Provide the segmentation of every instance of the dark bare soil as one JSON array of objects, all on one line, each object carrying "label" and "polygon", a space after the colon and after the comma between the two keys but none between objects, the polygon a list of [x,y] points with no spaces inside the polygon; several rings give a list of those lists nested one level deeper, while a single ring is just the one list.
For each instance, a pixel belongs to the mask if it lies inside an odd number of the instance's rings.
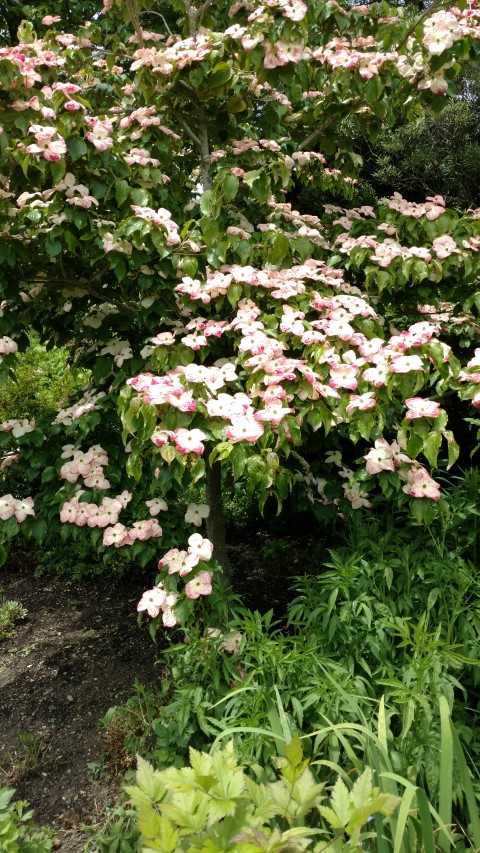
[{"label": "dark bare soil", "polygon": [[74,853],[80,853],[87,838],[81,826],[99,822],[106,805],[118,797],[118,784],[97,779],[91,765],[98,761],[103,745],[98,723],[109,707],[129,698],[135,678],[144,685],[159,677],[155,662],[159,650],[151,641],[145,626],[139,629],[136,618],[136,602],[150,581],[133,570],[131,575],[119,577],[104,575],[77,581],[55,576],[35,578],[32,567],[18,560],[0,569],[0,587],[5,598],[19,601],[28,611],[27,619],[17,626],[11,636],[0,642],[0,783],[16,788],[16,796],[29,801],[34,810],[35,823],[54,826],[59,849]]},{"label": "dark bare soil", "polygon": [[[130,697],[135,679],[141,684],[155,683],[162,671],[154,665],[161,648],[161,631],[154,646],[146,624],[138,628],[135,608],[143,590],[151,586],[152,576],[133,568],[130,574],[119,576],[108,574],[73,580],[65,576],[45,575],[35,578],[33,566],[26,555],[16,554],[0,571],[0,592],[4,598],[19,601],[29,613],[8,638],[0,641],[0,783],[16,789],[16,797],[27,800],[34,810],[35,823],[54,827],[57,847],[66,853],[81,853],[88,836],[83,827],[100,824],[106,807],[118,800],[122,773],[130,767],[115,766],[116,778],[107,759],[107,774],[99,773],[104,749],[109,750],[98,724],[108,709]],[[314,543],[306,538],[274,539],[248,529],[229,548],[234,588],[247,607],[265,612],[272,607],[277,618],[282,618],[291,595],[291,578],[316,564]]]}]

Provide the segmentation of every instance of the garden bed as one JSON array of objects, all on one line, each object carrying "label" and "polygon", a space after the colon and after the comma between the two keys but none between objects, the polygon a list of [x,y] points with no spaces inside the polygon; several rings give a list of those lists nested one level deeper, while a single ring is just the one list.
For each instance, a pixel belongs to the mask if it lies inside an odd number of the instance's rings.
[{"label": "garden bed", "polygon": [[19,601],[29,614],[0,645],[0,783],[16,788],[16,797],[28,800],[35,811],[35,823],[53,825],[57,836],[57,846],[72,853],[81,851],[86,839],[82,826],[100,820],[106,804],[118,795],[118,787],[103,770],[101,760],[103,744],[97,723],[109,707],[130,696],[135,679],[142,683],[152,682],[159,674],[154,665],[159,649],[152,643],[146,628],[137,627],[135,606],[147,580],[138,573],[115,577],[110,574],[75,581],[57,576],[34,577],[32,566],[18,559],[0,569],[0,584],[5,598]]}]

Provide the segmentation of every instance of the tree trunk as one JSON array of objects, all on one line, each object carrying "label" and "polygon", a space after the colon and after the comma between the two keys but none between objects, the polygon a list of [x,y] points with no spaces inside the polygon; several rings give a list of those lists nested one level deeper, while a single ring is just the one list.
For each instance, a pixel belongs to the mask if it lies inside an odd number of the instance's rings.
[{"label": "tree trunk", "polygon": [[225,574],[225,578],[228,579],[229,571],[229,562],[227,554],[226,545],[225,525],[223,513],[222,500],[221,463],[217,461],[210,465],[207,457],[206,462],[206,502],[210,508],[210,513],[207,519],[207,535],[214,547],[213,552],[214,558],[219,562],[223,569]]}]

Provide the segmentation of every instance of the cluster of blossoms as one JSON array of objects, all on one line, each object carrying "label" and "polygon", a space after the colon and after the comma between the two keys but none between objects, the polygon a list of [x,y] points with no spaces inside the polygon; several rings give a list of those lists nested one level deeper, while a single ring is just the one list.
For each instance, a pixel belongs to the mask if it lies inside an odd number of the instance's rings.
[{"label": "cluster of blossoms", "polygon": [[174,607],[179,597],[177,593],[173,592],[167,593],[160,581],[151,589],[144,592],[137,606],[137,612],[146,611],[151,618],[157,618],[162,611],[162,622],[165,627],[174,627],[179,623],[174,613]]},{"label": "cluster of blossoms", "polygon": [[106,547],[112,545],[117,548],[131,545],[137,541],[145,541],[151,538],[158,538],[163,535],[163,531],[156,518],[151,518],[140,521],[134,522],[131,528],[128,528],[124,525],[120,523],[115,523],[112,527],[108,527],[104,530],[103,543]]},{"label": "cluster of blossoms", "polygon": [[61,458],[70,460],[62,465],[60,472],[60,477],[70,483],[76,483],[81,476],[86,487],[97,490],[104,490],[110,488],[110,484],[104,475],[103,469],[108,463],[108,455],[100,445],[93,446],[85,453],[71,445],[67,445],[62,448]]},{"label": "cluster of blossoms", "polygon": [[27,419],[12,419],[9,421],[3,422],[0,426],[0,431],[7,431],[11,432],[12,436],[16,438],[20,437],[34,430],[35,428],[35,420],[30,421]]},{"label": "cluster of blossoms", "polygon": [[157,211],[147,207],[141,207],[136,205],[132,205],[132,210],[136,216],[161,228],[166,232],[167,236],[166,244],[169,246],[176,246],[181,242],[178,230],[178,225],[172,220],[170,211],[160,207]]},{"label": "cluster of blossoms", "polygon": [[[374,475],[386,471],[396,472],[401,479],[406,480],[403,491],[410,496],[416,498],[428,498],[438,502],[440,495],[440,485],[434,481],[426,469],[418,463],[412,460],[403,452],[398,442],[394,441],[390,444],[383,438],[377,440],[373,449],[364,457],[366,462],[366,469],[369,474]],[[425,415],[415,415],[416,418]]]},{"label": "cluster of blossoms", "polygon": [[[207,345],[211,336],[234,335],[237,358],[209,365],[195,363],[178,367],[162,376],[143,373],[128,382],[148,403],[210,419],[216,437],[223,442],[254,444],[267,430],[289,436],[289,416],[301,427],[304,416],[301,412],[307,402],[322,399],[330,404],[332,423],[354,420],[357,414],[377,408],[376,390],[391,384],[396,375],[416,373],[418,377],[430,370],[431,360],[422,347],[438,343],[446,365],[450,358],[450,348],[437,339],[438,326],[425,321],[413,324],[409,329],[386,338],[368,337],[358,329],[357,322],[378,322],[377,314],[358,289],[347,284],[342,270],[330,268],[318,261],[311,260],[289,270],[258,270],[252,267],[233,266],[206,276],[209,283],[220,275],[226,287],[232,282],[244,284],[249,293],[252,286],[278,291],[279,300],[288,299],[276,314],[276,329],[270,316],[268,327],[262,322],[262,310],[247,296],[238,302],[236,314],[229,322],[196,317],[185,326],[185,338],[179,328],[173,333],[161,333],[151,341],[161,346],[172,346],[176,337],[189,348],[193,331],[198,349]],[[161,420],[150,439],[160,448],[172,441],[181,453],[204,454],[206,433],[194,420],[189,429],[182,427],[172,430]],[[439,417],[440,404],[418,397],[406,399],[406,421]],[[354,508],[370,505],[353,479],[352,471],[345,475],[344,493]],[[436,490],[427,488],[419,467],[410,460],[415,476],[408,494],[437,498]],[[239,364],[251,379],[247,383],[248,393],[239,391],[230,394],[224,386],[236,382]],[[284,352],[292,345],[296,348],[303,346],[303,358],[290,357]],[[300,299],[303,311],[289,304]],[[195,301],[196,295],[190,286],[187,296]],[[185,277],[178,289],[184,294]],[[362,215],[371,216],[369,207],[364,209]],[[309,357],[309,346],[313,347],[314,358]]]},{"label": "cluster of blossoms", "polygon": [[203,31],[196,36],[183,39],[171,36],[166,40],[164,45],[157,47],[139,48],[133,55],[134,60],[131,66],[132,71],[146,66],[150,68],[153,73],[168,76],[176,69],[180,70],[195,62],[199,62],[215,49],[215,36],[212,32]]},{"label": "cluster of blossoms", "polygon": [[445,201],[443,197],[439,195],[431,196],[427,197],[425,202],[421,203],[410,202],[403,198],[400,193],[395,192],[392,197],[381,199],[380,203],[385,205],[404,216],[411,217],[417,220],[424,216],[429,221],[434,221],[440,217],[445,211]]},{"label": "cluster of blossoms", "polygon": [[[380,242],[375,235],[363,235],[359,237],[352,236],[348,233],[342,233],[337,236],[335,243],[342,254],[350,255],[355,248],[374,250],[368,257],[382,268],[387,268],[397,258],[405,259],[412,258],[421,260],[428,264],[434,259],[443,260],[453,255],[466,256],[466,253],[459,248],[456,242],[450,235],[446,234],[433,239],[430,247],[407,247],[402,245],[396,240],[389,237]],[[471,241],[464,241],[464,248],[474,252],[478,251],[479,246]]]},{"label": "cluster of blossoms", "polygon": [[55,422],[68,426],[85,414],[98,410],[98,404],[100,400],[106,396],[104,392],[92,390],[87,392],[75,403],[71,406],[60,409],[55,419]]},{"label": "cluster of blossoms", "polygon": [[117,367],[121,367],[125,361],[133,358],[133,353],[129,341],[114,339],[100,350],[100,355],[112,355],[115,363]]},{"label": "cluster of blossoms", "polygon": [[[213,552],[213,543],[199,534],[193,534],[188,538],[188,550],[170,549],[158,563],[159,570],[168,569],[168,576],[177,575],[182,578],[197,570],[193,577],[185,584],[185,593],[186,597],[193,600],[206,595],[210,595],[212,591],[212,573],[202,569],[203,564],[211,560]],[[146,611],[152,618],[156,618],[162,610],[162,623],[167,627],[174,627],[178,622],[173,608],[181,595],[177,592],[167,592],[160,581],[153,588],[145,592],[137,606],[137,611]]]},{"label": "cluster of blossoms", "polygon": [[159,538],[164,533],[155,516],[161,512],[167,510],[167,505],[163,499],[154,499],[145,502],[151,517],[134,523],[130,529],[119,522],[119,515],[132,499],[132,494],[125,490],[120,494],[114,497],[104,497],[99,505],[81,500],[83,490],[78,490],[75,496],[63,504],[60,514],[60,521],[81,527],[100,528],[104,530],[103,543],[106,546],[112,545],[118,548],[131,545],[137,541],[145,541],[151,538]]},{"label": "cluster of blossoms", "polygon": [[100,505],[79,500],[84,493],[80,489],[76,494],[74,498],[64,503],[60,512],[60,521],[63,523],[70,523],[80,527],[87,526],[91,528],[104,528],[111,524],[115,524],[118,520],[119,515],[121,511],[128,503],[131,499],[132,495],[126,491],[114,498],[104,497]]},{"label": "cluster of blossoms", "polygon": [[[362,79],[367,80],[379,73],[380,68],[385,62],[397,60],[398,53],[392,52],[382,52],[376,49],[377,45],[372,36],[364,39],[356,39],[352,45],[346,38],[335,38],[324,47],[320,48],[312,52],[312,57],[323,64],[327,64],[334,69],[339,68],[356,69]],[[369,50],[360,50],[359,47],[370,48]]]},{"label": "cluster of blossoms", "polygon": [[1,497],[0,498],[0,520],[5,521],[13,517],[15,517],[18,523],[22,523],[28,515],[35,516],[33,505],[33,498],[29,497],[24,499],[16,499],[10,493]]},{"label": "cluster of blossoms", "polygon": [[57,162],[66,154],[67,150],[65,140],[59,133],[55,127],[44,126],[40,125],[32,125],[29,129],[30,133],[34,134],[36,142],[26,146],[25,150],[27,154],[32,154],[38,158],[42,157],[48,161],[53,162]]},{"label": "cluster of blossoms", "polygon": [[[178,573],[181,578],[188,574],[198,565],[200,561],[207,562],[212,558],[213,550],[213,545],[210,540],[201,536],[202,535],[197,533],[191,535],[188,540],[188,550],[170,549],[159,562],[158,566],[160,569],[167,568],[169,575]],[[207,592],[195,593],[195,588],[192,587],[192,594],[187,593],[187,597],[196,598],[201,594],[209,594],[211,589]]]},{"label": "cluster of blossoms", "polygon": [[475,349],[473,358],[469,360],[465,370],[461,371],[458,377],[459,382],[463,383],[468,382],[469,386],[465,394],[465,397],[471,399],[474,408],[480,408],[480,390],[478,387],[480,384],[480,348]]},{"label": "cluster of blossoms", "polygon": [[4,336],[0,338],[0,357],[15,353],[17,352],[18,346],[14,340],[8,336]]}]

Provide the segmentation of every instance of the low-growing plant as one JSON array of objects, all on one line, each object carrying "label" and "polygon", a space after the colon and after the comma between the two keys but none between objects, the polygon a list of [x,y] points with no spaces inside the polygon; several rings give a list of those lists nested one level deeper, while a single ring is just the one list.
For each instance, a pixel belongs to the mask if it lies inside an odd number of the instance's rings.
[{"label": "low-growing plant", "polygon": [[[227,850],[249,853],[271,850],[296,852],[306,850],[316,841],[315,850],[322,850],[321,843],[332,850],[354,851],[363,839],[371,834],[362,827],[373,814],[391,815],[399,803],[399,799],[372,786],[372,771],[368,767],[348,790],[342,778],[338,778],[328,800],[325,796],[324,784],[316,782],[307,761],[303,760],[301,743],[298,735],[286,748],[286,757],[277,759],[279,774],[275,782],[255,782],[238,763],[232,742],[210,754],[190,749],[190,768],[172,768],[159,772],[139,758],[136,785],[126,789],[138,813],[138,823],[143,851],[158,850],[167,853],[178,851],[222,853]],[[314,816],[320,812],[324,826],[318,829]]]},{"label": "low-growing plant", "polygon": [[85,845],[83,853],[138,853],[139,849],[138,843],[140,838],[140,834],[136,824],[134,808],[125,803],[121,803],[106,809],[105,817],[101,824],[84,828],[90,837]]},{"label": "low-growing plant", "polygon": [[49,853],[53,847],[53,830],[45,828],[36,828],[32,821],[32,813],[25,802],[14,800],[15,789],[0,788],[0,848],[3,853]]},{"label": "low-growing plant", "polygon": [[[265,851],[352,851],[361,848],[384,853],[431,853],[438,849],[445,853],[477,848],[480,841],[480,818],[471,780],[459,740],[451,721],[446,700],[440,699],[441,748],[439,755],[441,782],[438,800],[432,804],[422,788],[394,772],[389,756],[388,721],[382,700],[378,712],[378,729],[348,723],[328,724],[310,735],[291,734],[277,690],[278,724],[273,717],[271,732],[263,732],[279,746],[274,779],[268,765],[249,763],[249,774],[239,765],[232,740],[219,749],[218,738],[208,753],[190,749],[190,766],[156,771],[140,757],[138,764],[137,784],[126,789],[137,811],[137,824],[142,836],[140,846],[142,853],[179,851],[219,853],[230,850],[254,853]],[[458,766],[464,787],[466,804],[465,825],[452,818],[452,775],[455,762]],[[344,746],[344,760],[341,765],[318,756],[327,737],[333,731]],[[304,759],[304,745],[313,741],[314,760]],[[360,756],[354,745],[362,747]]]},{"label": "low-growing plant", "polygon": [[27,615],[27,609],[19,602],[15,600],[4,600],[0,595],[0,640],[4,639],[11,635],[13,629],[16,623],[24,619]]},{"label": "low-growing plant", "polygon": [[18,737],[18,746],[13,749],[2,758],[0,766],[0,771],[5,780],[9,784],[15,784],[48,763],[48,742],[45,737],[34,732],[25,731],[20,733]]}]

